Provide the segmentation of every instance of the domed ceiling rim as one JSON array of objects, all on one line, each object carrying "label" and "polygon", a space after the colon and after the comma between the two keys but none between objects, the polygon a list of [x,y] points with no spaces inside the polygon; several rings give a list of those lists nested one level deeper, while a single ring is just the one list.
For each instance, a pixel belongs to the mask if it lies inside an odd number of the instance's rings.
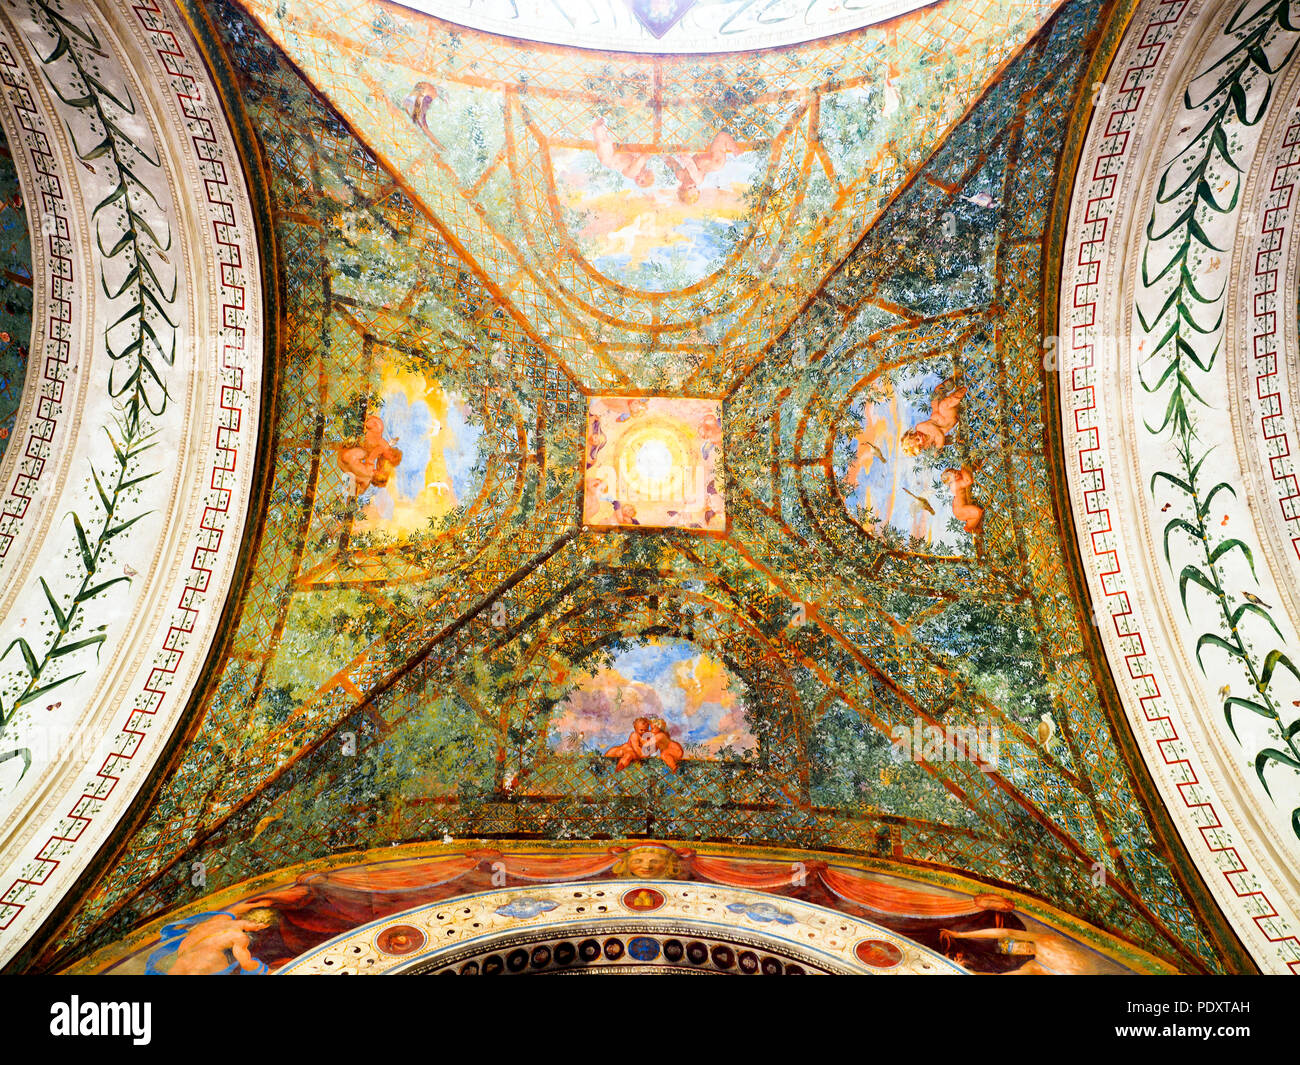
[{"label": "domed ceiling rim", "polygon": [[581,5],[559,3],[547,4],[540,0],[500,3],[492,7],[469,0],[400,0],[395,5],[471,30],[496,34],[523,42],[577,49],[638,54],[693,55],[727,54],[801,45],[882,23],[923,7],[933,0],[874,0],[853,10],[821,0],[807,3],[766,4],[756,10],[749,0],[679,0],[665,9],[662,21],[653,14],[651,0],[587,0]]}]

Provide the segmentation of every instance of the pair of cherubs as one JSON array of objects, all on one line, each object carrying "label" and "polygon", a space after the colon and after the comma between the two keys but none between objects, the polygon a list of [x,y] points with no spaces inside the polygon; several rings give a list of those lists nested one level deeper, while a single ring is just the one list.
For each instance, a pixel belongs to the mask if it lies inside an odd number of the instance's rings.
[{"label": "pair of cherubs", "polygon": [[[955,429],[959,416],[961,403],[968,389],[956,386],[952,380],[941,383],[934,391],[931,398],[931,416],[901,434],[900,445],[904,455],[915,456],[928,449],[938,450],[948,444],[948,434]],[[952,515],[964,524],[967,533],[976,533],[982,525],[984,509],[972,501],[970,491],[973,484],[973,473],[969,467],[947,468],[940,477],[953,495]]]},{"label": "pair of cherubs", "polygon": [[617,758],[616,771],[621,771],[627,768],[635,761],[658,756],[671,772],[675,772],[684,755],[683,747],[672,739],[667,726],[662,718],[637,717],[633,723],[633,729],[625,743],[611,748],[606,752],[606,756]]},{"label": "pair of cherubs", "polygon": [[[728,132],[717,132],[704,152],[661,156],[678,181],[677,199],[685,204],[693,204],[699,201],[701,194],[700,187],[706,175],[718,171],[726,164],[728,155],[741,153],[739,145]],[[617,147],[603,117],[598,117],[592,125],[591,130],[597,157],[602,165],[621,173],[643,188],[651,187],[656,181],[649,165],[655,153],[629,151]]]},{"label": "pair of cherubs", "polygon": [[339,447],[337,455],[339,468],[353,477],[355,484],[355,494],[359,496],[373,485],[381,488],[387,485],[395,468],[402,460],[402,451],[395,446],[397,440],[388,441],[384,435],[385,429],[383,420],[373,415],[365,419],[363,439],[360,445]]}]

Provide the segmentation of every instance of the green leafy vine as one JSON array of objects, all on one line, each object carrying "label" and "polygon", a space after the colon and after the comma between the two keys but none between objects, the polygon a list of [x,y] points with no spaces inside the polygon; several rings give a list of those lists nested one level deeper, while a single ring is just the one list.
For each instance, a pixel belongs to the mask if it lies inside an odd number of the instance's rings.
[{"label": "green leafy vine", "polygon": [[[39,579],[53,627],[41,651],[23,636],[12,640],[0,656],[6,659],[16,648],[21,654],[20,686],[6,705],[0,700],[0,735],[22,707],[83,676],[86,670],[58,674],[68,656],[94,649],[97,657],[106,638],[105,625],[86,629],[85,607],[113,587],[132,578],[127,574],[105,578],[108,545],[147,515],[147,511],[123,518],[121,512],[138,487],[157,473],[139,473],[139,457],[153,446],[148,419],[163,414],[168,397],[162,369],[175,364],[176,324],[169,312],[177,293],[174,275],[169,292],[159,276],[161,262],[169,267],[170,232],[163,209],[139,173],[144,165],[158,170],[160,164],[132,136],[130,125],[142,128],[129,95],[109,89],[100,64],[108,57],[94,33],[66,17],[55,2],[31,0],[31,10],[54,45],[41,60],[50,89],[77,114],[91,134],[89,146],[78,143],[78,131],[67,123],[77,156],[88,169],[111,167],[112,188],[90,212],[101,261],[99,282],[106,300],[123,310],[104,330],[105,347],[112,363],[107,389],[117,408],[114,424],[105,429],[115,460],[103,479],[92,462],[90,472],[98,515],[91,534],[77,512],[71,514],[76,543],[72,556],[82,575],[74,591],[57,594],[43,576]],[[0,762],[21,758],[25,775],[32,762],[31,749],[24,747],[0,753]],[[151,211],[164,220],[150,223]],[[62,74],[57,82],[50,71]]]},{"label": "green leafy vine", "polygon": [[[1169,394],[1161,423],[1146,429],[1171,438],[1181,467],[1178,473],[1159,471],[1150,480],[1153,496],[1161,479],[1182,493],[1191,510],[1169,520],[1164,530],[1165,561],[1172,567],[1171,537],[1186,536],[1199,556],[1179,571],[1179,594],[1189,619],[1188,591],[1194,586],[1209,595],[1218,608],[1227,635],[1206,631],[1196,642],[1196,657],[1204,672],[1203,650],[1213,646],[1239,661],[1250,679],[1248,695],[1233,695],[1230,685],[1221,690],[1224,718],[1234,737],[1238,737],[1233,711],[1249,712],[1269,721],[1278,743],[1258,751],[1254,759],[1255,771],[1267,794],[1273,795],[1265,772],[1272,764],[1300,772],[1300,720],[1286,724],[1271,686],[1280,668],[1300,679],[1300,671],[1281,647],[1257,654],[1242,629],[1249,618],[1261,618],[1278,638],[1284,638],[1267,603],[1249,591],[1234,595],[1226,588],[1225,565],[1235,552],[1255,574],[1255,561],[1249,545],[1241,539],[1217,535],[1209,522],[1212,504],[1221,492],[1236,497],[1234,486],[1201,475],[1214,448],[1198,444],[1195,408],[1208,406],[1190,377],[1193,368],[1207,374],[1214,366],[1222,345],[1223,290],[1209,295],[1198,288],[1194,274],[1202,258],[1225,252],[1206,233],[1214,216],[1227,217],[1237,208],[1242,171],[1235,159],[1231,125],[1253,127],[1262,119],[1272,98],[1273,78],[1290,59],[1299,43],[1288,0],[1269,0],[1252,8],[1249,2],[1236,9],[1225,30],[1235,44],[1186,90],[1183,105],[1204,123],[1161,176],[1146,233],[1148,241],[1142,262],[1142,285],[1149,290],[1171,278],[1173,283],[1157,312],[1149,317],[1136,307],[1145,332],[1159,336],[1143,363],[1159,367],[1153,381],[1142,375],[1142,386],[1150,394]],[[1153,275],[1152,250],[1161,241],[1175,244],[1174,252]],[[1300,839],[1300,805],[1291,812],[1291,828]],[[1263,81],[1263,93],[1255,103],[1250,95]],[[1231,184],[1234,190],[1226,203],[1219,197]]]}]

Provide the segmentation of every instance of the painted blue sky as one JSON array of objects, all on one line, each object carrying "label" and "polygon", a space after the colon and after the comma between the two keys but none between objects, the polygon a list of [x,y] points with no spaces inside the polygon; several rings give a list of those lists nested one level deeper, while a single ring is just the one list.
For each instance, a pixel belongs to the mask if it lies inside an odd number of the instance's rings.
[{"label": "painted blue sky", "polygon": [[[940,480],[947,463],[960,464],[956,450],[946,448],[941,455],[931,451],[912,457],[902,452],[899,433],[930,417],[929,400],[909,398],[919,395],[926,397],[945,379],[937,372],[906,370],[897,372],[893,384],[893,395],[884,400],[855,404],[861,412],[859,423],[863,432],[870,435],[880,454],[850,437],[847,454],[852,461],[862,459],[854,488],[846,496],[847,509],[862,522],[876,520],[905,536],[916,535],[938,549],[957,553],[969,549],[970,535],[949,529],[953,519],[951,491]],[[921,500],[929,503],[935,513],[926,510]],[[843,476],[851,466],[847,463],[839,472]],[[864,446],[868,454],[860,455]]]},{"label": "painted blue sky", "polygon": [[709,753],[725,746],[745,751],[757,745],[744,720],[743,689],[724,667],[688,641],[669,639],[648,642],[617,654],[610,666],[582,679],[558,707],[550,732],[551,745],[564,749],[601,750],[625,742],[636,716],[663,717],[674,739],[690,752],[693,745],[699,753]]}]

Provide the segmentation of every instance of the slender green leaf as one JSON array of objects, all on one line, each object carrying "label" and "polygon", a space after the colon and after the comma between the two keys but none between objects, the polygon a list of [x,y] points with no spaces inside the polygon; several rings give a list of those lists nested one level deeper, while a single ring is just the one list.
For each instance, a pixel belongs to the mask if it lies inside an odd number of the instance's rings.
[{"label": "slender green leaf", "polygon": [[25,694],[15,702],[15,709],[35,701],[44,695],[64,684],[71,682],[83,676],[85,671],[80,672],[61,678]]},{"label": "slender green leaf", "polygon": [[52,651],[50,656],[51,658],[60,657],[70,654],[85,647],[101,644],[107,639],[106,634],[100,634],[69,644],[60,646]]},{"label": "slender green leaf", "polygon": [[1195,565],[1187,564],[1180,575],[1179,589],[1185,612],[1190,617],[1187,600],[1187,586],[1190,581],[1204,588],[1216,597],[1222,595],[1222,590],[1217,583],[1203,573]]},{"label": "slender green leaf", "polygon": [[1208,633],[1201,636],[1196,645],[1196,657],[1204,672],[1204,666],[1201,656],[1202,648],[1207,644],[1221,648],[1236,657],[1244,659],[1246,657],[1244,651],[1238,646],[1215,634]]},{"label": "slender green leaf", "polygon": [[1256,772],[1266,792],[1271,796],[1271,790],[1264,775],[1264,770],[1268,763],[1272,762],[1289,766],[1300,771],[1300,761],[1295,758],[1288,753],[1274,748],[1268,748],[1263,750],[1256,756],[1255,763]]},{"label": "slender green leaf", "polygon": [[94,571],[94,557],[89,545],[85,531],[77,514],[73,512],[74,527],[85,568],[89,573]]},{"label": "slender green leaf", "polygon": [[30,768],[32,763],[32,756],[29,748],[20,748],[5,752],[0,755],[0,762],[4,762],[16,757],[20,757],[23,761],[23,769],[18,778],[20,781]]},{"label": "slender green leaf", "polygon": [[1237,706],[1241,707],[1267,719],[1274,720],[1276,715],[1267,707],[1257,702],[1248,699],[1237,697],[1229,697],[1224,704],[1225,719],[1235,739],[1238,739],[1231,714],[1232,707]]},{"label": "slender green leaf", "polygon": [[1247,559],[1253,575],[1255,571],[1252,552],[1246,543],[1239,539],[1234,538],[1222,542],[1211,551],[1208,558],[1210,564],[1214,565],[1228,552],[1235,549],[1240,549]]},{"label": "slender green leaf", "polygon": [[1203,529],[1182,518],[1175,518],[1166,525],[1164,536],[1164,550],[1167,562],[1172,564],[1171,556],[1170,537],[1173,532],[1181,530],[1190,535],[1194,542],[1199,543],[1203,540]]},{"label": "slender green leaf", "polygon": [[1229,616],[1229,623],[1233,629],[1236,629],[1245,613],[1250,612],[1263,617],[1280,637],[1283,635],[1268,611],[1259,605],[1249,602],[1242,602]]},{"label": "slender green leaf", "polygon": [[119,576],[106,581],[84,590],[77,596],[77,602],[86,602],[92,599],[99,594],[116,584],[122,582],[129,582],[130,578],[126,576]]},{"label": "slender green leaf", "polygon": [[28,642],[23,638],[16,638],[5,650],[4,654],[1,658],[6,657],[15,645],[19,646],[25,662],[29,675],[34,678],[39,671],[39,663]]},{"label": "slender green leaf", "polygon": [[1280,648],[1271,651],[1266,655],[1259,679],[1258,690],[1264,691],[1269,685],[1276,669],[1279,665],[1291,672],[1300,681],[1300,672],[1285,653]]},{"label": "slender green leaf", "polygon": [[148,515],[152,511],[146,511],[115,526],[104,533],[102,539],[106,541],[115,537],[129,528],[144,517]]},{"label": "slender green leaf", "polygon": [[44,578],[39,579],[60,630],[66,631],[68,624],[67,618],[48,586]]}]

